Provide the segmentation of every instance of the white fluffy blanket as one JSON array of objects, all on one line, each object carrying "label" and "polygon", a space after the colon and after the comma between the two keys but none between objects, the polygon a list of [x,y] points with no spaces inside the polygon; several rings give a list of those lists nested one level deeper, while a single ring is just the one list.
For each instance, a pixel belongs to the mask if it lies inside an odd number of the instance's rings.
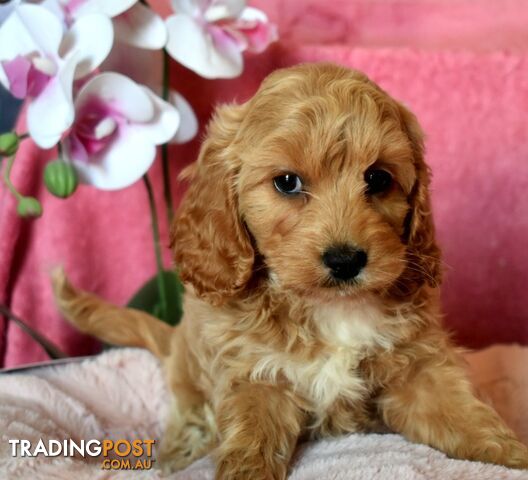
[{"label": "white fluffy blanket", "polygon": [[[155,358],[145,351],[119,348],[81,362],[0,375],[0,478],[21,480],[58,479],[132,479],[209,480],[213,478],[213,465],[209,458],[202,459],[183,471],[166,476],[156,469],[143,472],[101,470],[101,459],[25,457],[12,457],[8,439],[28,439],[36,443],[39,439],[113,439],[160,438],[169,399],[161,370]],[[300,446],[295,456],[291,476],[291,480],[440,479],[475,480],[528,479],[528,473],[491,465],[449,459],[443,454],[423,445],[411,444],[398,435],[355,435]],[[468,356],[475,383],[497,408],[503,417],[524,441],[528,442],[528,348],[497,346]]]}]

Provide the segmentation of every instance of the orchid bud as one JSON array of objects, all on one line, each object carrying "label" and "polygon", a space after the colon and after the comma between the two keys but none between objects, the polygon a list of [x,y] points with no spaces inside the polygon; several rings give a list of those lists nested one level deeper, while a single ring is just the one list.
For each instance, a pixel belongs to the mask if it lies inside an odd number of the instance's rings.
[{"label": "orchid bud", "polygon": [[22,217],[40,217],[42,214],[42,207],[40,202],[36,198],[32,197],[21,197],[18,203],[17,210],[18,215]]},{"label": "orchid bud", "polygon": [[13,132],[9,132],[0,135],[0,156],[9,157],[15,155],[18,149],[20,141],[18,135]]},{"label": "orchid bud", "polygon": [[72,195],[76,190],[78,183],[77,175],[75,170],[71,163],[60,159],[48,163],[45,168],[44,173],[44,182],[49,192],[55,196],[61,198],[66,198]]}]

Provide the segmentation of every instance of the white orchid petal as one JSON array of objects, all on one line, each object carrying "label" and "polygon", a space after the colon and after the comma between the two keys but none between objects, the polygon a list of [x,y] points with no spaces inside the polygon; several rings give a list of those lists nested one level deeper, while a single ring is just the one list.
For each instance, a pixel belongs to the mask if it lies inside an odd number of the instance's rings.
[{"label": "white orchid petal", "polygon": [[184,14],[192,16],[198,16],[202,14],[208,7],[212,0],[171,0],[172,8],[176,14]]},{"label": "white orchid petal", "polygon": [[100,13],[110,17],[114,17],[121,14],[136,4],[139,0],[87,0],[74,10],[74,17],[79,18],[87,14],[96,13]]},{"label": "white orchid petal", "polygon": [[208,22],[212,22],[224,19],[231,18],[237,18],[241,14],[244,9],[246,5],[246,0],[217,0],[204,12],[204,17]]},{"label": "white orchid petal", "polygon": [[166,20],[169,38],[166,48],[169,54],[177,61],[205,78],[233,78],[241,74],[243,66],[243,60],[241,52],[234,43],[218,49],[210,34],[194,20],[186,15],[173,15]]},{"label": "white orchid petal", "polygon": [[162,100],[149,89],[143,86],[144,90],[150,98],[154,105],[155,109],[155,117],[147,124],[137,124],[137,127],[141,127],[141,134],[150,139],[154,144],[159,145],[169,142],[175,135],[180,125],[180,115],[177,109],[171,104]]},{"label": "white orchid petal", "polygon": [[117,73],[107,72],[99,75],[90,80],[81,90],[78,95],[76,101],[76,108],[79,109],[87,101],[94,96],[111,105],[117,111],[132,122],[147,122],[151,121],[155,114],[155,108],[151,100],[142,87],[129,78]]},{"label": "white orchid petal", "polygon": [[44,57],[36,57],[32,59],[32,61],[34,67],[41,72],[49,76],[53,76],[57,74],[58,68],[55,62],[54,62],[48,58]]},{"label": "white orchid petal", "polygon": [[0,65],[0,83],[5,89],[9,90],[10,86],[10,83],[5,71],[4,70],[1,64]]},{"label": "white orchid petal", "polygon": [[93,71],[103,62],[110,52],[112,48],[114,35],[112,23],[110,19],[104,15],[100,14],[89,14],[78,19],[64,37],[61,47],[61,53],[65,57],[75,52],[79,61],[75,74],[75,78],[81,78],[87,75]]},{"label": "white orchid petal", "polygon": [[94,186],[103,190],[115,190],[125,188],[139,180],[150,168],[156,156],[156,148],[154,144],[145,140],[141,133],[141,129],[131,125],[122,129],[117,137],[108,148],[87,162],[74,161],[74,166],[78,173],[80,181]]},{"label": "white orchid petal", "polygon": [[229,9],[224,5],[213,5],[207,9],[203,16],[204,20],[209,23],[215,22],[230,18]]},{"label": "white orchid petal", "polygon": [[247,1],[245,0],[216,0],[215,4],[216,3],[223,5],[226,7],[231,17],[238,17],[241,13],[246,7]]},{"label": "white orchid petal", "polygon": [[114,25],[116,37],[120,40],[131,45],[141,48],[154,50],[163,48],[167,42],[167,32],[165,24],[161,18],[149,8],[140,3],[138,3],[122,14],[114,18]]},{"label": "white orchid petal", "polygon": [[63,8],[59,0],[43,0],[38,3],[39,6],[45,8],[56,16],[60,21],[63,26],[64,32],[67,28],[66,16]]},{"label": "white orchid petal", "polygon": [[100,140],[113,134],[118,126],[117,122],[111,117],[107,117],[98,124],[95,128],[95,139]]},{"label": "white orchid petal", "polygon": [[171,90],[170,95],[170,101],[177,109],[180,115],[180,125],[176,133],[170,143],[182,144],[192,140],[198,132],[199,127],[198,120],[191,106],[183,96],[177,92]]},{"label": "white orchid petal", "polygon": [[266,14],[262,11],[256,8],[251,7],[244,8],[239,17],[240,20],[251,21],[255,21],[268,22],[268,18]]},{"label": "white orchid petal", "polygon": [[27,119],[29,133],[34,140],[36,144],[43,148],[50,148],[57,144],[63,133],[69,129],[73,122],[74,118],[74,108],[72,98],[72,90],[74,71],[76,64],[75,59],[64,64],[56,77],[52,78],[40,95],[34,99],[29,105]]},{"label": "white orchid petal", "polygon": [[5,4],[0,4],[0,26],[3,23],[14,10],[16,6],[20,3],[20,0],[13,0]]},{"label": "white orchid petal", "polygon": [[17,7],[14,11],[0,27],[0,61],[5,60],[10,60],[19,55],[23,56],[35,52],[56,58],[63,35],[63,27],[58,18],[46,9],[38,5],[28,4],[24,4]]}]

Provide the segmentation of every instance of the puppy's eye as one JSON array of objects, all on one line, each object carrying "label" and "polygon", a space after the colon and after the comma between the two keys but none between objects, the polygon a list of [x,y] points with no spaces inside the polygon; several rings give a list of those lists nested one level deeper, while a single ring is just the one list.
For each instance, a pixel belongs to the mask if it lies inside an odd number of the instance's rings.
[{"label": "puppy's eye", "polygon": [[376,168],[370,168],[365,172],[364,179],[367,185],[367,189],[366,191],[368,195],[374,195],[380,193],[386,192],[392,186],[393,180],[392,175],[385,170],[380,169]]},{"label": "puppy's eye", "polygon": [[291,173],[281,175],[274,178],[273,181],[275,188],[281,193],[287,195],[293,195],[297,194],[301,192],[303,187],[302,182],[299,176]]}]

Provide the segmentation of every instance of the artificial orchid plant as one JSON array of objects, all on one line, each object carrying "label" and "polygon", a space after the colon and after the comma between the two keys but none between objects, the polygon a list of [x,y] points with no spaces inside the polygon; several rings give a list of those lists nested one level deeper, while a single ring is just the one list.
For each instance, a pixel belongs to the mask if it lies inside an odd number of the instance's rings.
[{"label": "artificial orchid plant", "polygon": [[[171,0],[172,14],[162,20],[148,2],[135,0],[0,0],[0,83],[15,97],[26,102],[27,133],[19,134],[11,132],[0,135],[0,161],[4,156],[3,177],[5,185],[16,198],[18,215],[37,218],[43,211],[38,199],[22,195],[11,182],[10,174],[20,142],[29,139],[43,149],[56,148],[58,158],[45,165],[44,182],[48,190],[57,197],[66,198],[73,195],[79,182],[104,190],[122,189],[143,178],[149,196],[158,273],[132,298],[131,305],[148,311],[168,322],[176,322],[181,312],[177,298],[182,288],[175,274],[163,269],[159,241],[158,216],[147,172],[155,160],[158,146],[162,151],[164,193],[169,221],[173,211],[170,187],[167,143],[185,143],[197,135],[198,123],[191,106],[179,93],[170,90],[169,63],[171,58],[205,78],[234,78],[243,71],[243,51],[260,53],[277,38],[277,30],[262,11],[247,6],[245,0]],[[163,51],[161,84],[142,85],[112,68],[112,56],[121,48],[130,48]]]}]

